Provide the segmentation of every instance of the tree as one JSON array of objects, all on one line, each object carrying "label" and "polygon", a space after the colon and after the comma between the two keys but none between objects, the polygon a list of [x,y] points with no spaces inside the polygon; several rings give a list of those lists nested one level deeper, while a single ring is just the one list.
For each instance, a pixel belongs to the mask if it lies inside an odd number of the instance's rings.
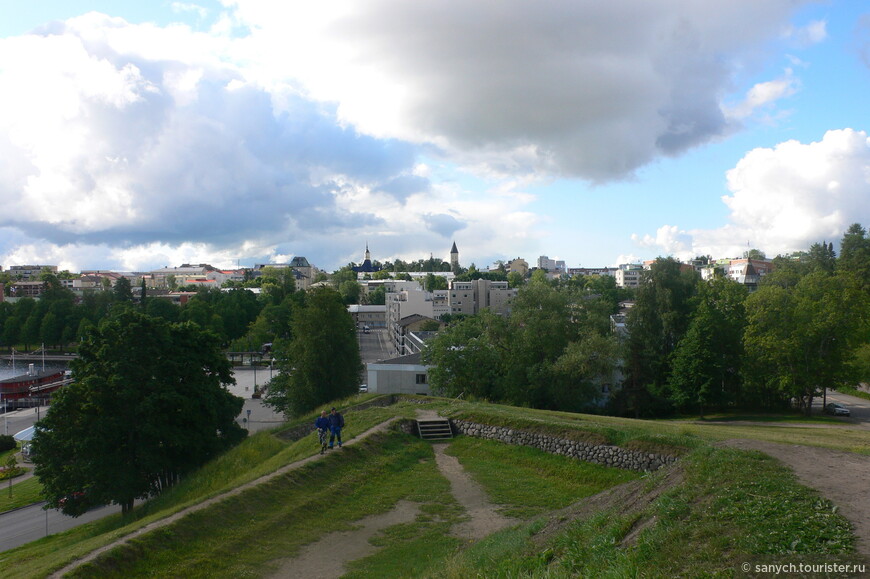
[{"label": "tree", "polygon": [[386,291],[384,287],[378,287],[366,293],[365,298],[367,304],[372,305],[385,305],[386,297]]},{"label": "tree", "polygon": [[[123,513],[129,513],[136,499],[154,496],[238,441],[246,434],[235,421],[244,402],[225,388],[233,381],[229,362],[220,350],[218,337],[191,324],[172,324],[126,308],[91,330],[79,348],[80,357],[71,364],[77,381],[57,392],[45,418],[37,424],[33,442],[34,460],[48,505],[76,517],[92,506],[112,503],[121,505]],[[80,500],[63,500],[76,495]]]},{"label": "tree", "polygon": [[764,286],[747,299],[748,323],[744,340],[747,357],[745,380],[757,390],[756,397],[762,397],[767,404],[792,400],[807,415],[811,414],[812,400],[825,387],[834,388],[851,380],[850,362],[864,326],[867,307],[867,296],[854,276],[843,274],[832,276],[820,271],[805,276],[792,288],[775,285]]},{"label": "tree", "polygon": [[319,405],[357,392],[362,366],[356,336],[356,326],[339,293],[331,288],[321,287],[308,292],[304,305],[293,312],[292,329],[293,338],[287,343],[276,347],[274,355],[280,374],[271,380],[265,400],[273,408],[293,416],[304,414]]},{"label": "tree", "polygon": [[744,286],[726,278],[719,278],[709,282],[698,282],[698,304],[686,333],[678,344],[673,354],[670,381],[671,398],[678,407],[697,409],[703,418],[705,408],[737,403],[740,383],[740,368],[743,352],[743,331],[746,324],[744,303],[747,293]]},{"label": "tree", "polygon": [[502,361],[506,353],[505,339],[507,332],[506,320],[484,309],[479,315],[462,317],[437,334],[428,344],[422,355],[424,363],[431,365],[429,372],[430,385],[433,391],[452,398],[461,395],[499,401],[503,397],[504,373]]},{"label": "tree", "polygon": [[510,288],[517,288],[522,286],[525,282],[523,275],[515,271],[513,271],[507,274],[507,280]]},{"label": "tree", "polygon": [[116,301],[121,302],[131,302],[133,298],[131,282],[127,277],[121,277],[114,283],[114,293]]},{"label": "tree", "polygon": [[822,242],[821,244],[817,243],[812,244],[806,257],[807,264],[809,271],[816,271],[820,270],[829,274],[833,274],[836,266],[836,254],[833,248],[833,243]]},{"label": "tree", "polygon": [[448,290],[448,285],[446,277],[439,275],[435,275],[432,273],[428,273],[424,279],[424,289],[428,292],[433,292],[437,290]]},{"label": "tree", "polygon": [[870,287],[870,240],[865,229],[859,224],[855,223],[848,228],[841,241],[840,248],[840,256],[836,263],[839,271],[851,272],[861,280],[864,288]]},{"label": "tree", "polygon": [[637,292],[637,298],[627,317],[628,336],[626,358],[626,379],[623,385],[621,404],[636,416],[664,411],[669,404],[668,380],[672,353],[688,328],[697,276],[693,271],[681,271],[681,264],[672,258],[658,258],[644,274]]},{"label": "tree", "polygon": [[178,321],[180,311],[180,307],[176,305],[167,299],[158,298],[154,298],[147,301],[146,312],[149,316],[158,317],[170,322]]},{"label": "tree", "polygon": [[568,344],[561,356],[555,360],[550,368],[548,386],[548,397],[550,406],[557,409],[576,412],[594,410],[603,393],[601,388],[612,385],[618,354],[616,339],[612,336],[603,336],[594,332],[589,332]]},{"label": "tree", "polygon": [[748,259],[763,260],[767,258],[764,252],[758,249],[753,248],[748,250],[743,253],[743,258]]},{"label": "tree", "polygon": [[362,292],[362,286],[355,280],[348,280],[341,283],[339,287],[339,291],[345,304],[347,305],[354,304],[358,304],[360,301],[360,296]]}]

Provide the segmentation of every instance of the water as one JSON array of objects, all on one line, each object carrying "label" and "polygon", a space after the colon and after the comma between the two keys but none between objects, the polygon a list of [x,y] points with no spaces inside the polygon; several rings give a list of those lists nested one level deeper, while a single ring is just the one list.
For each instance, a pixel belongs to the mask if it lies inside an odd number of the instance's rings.
[{"label": "water", "polygon": [[[27,373],[29,364],[33,363],[36,370],[42,370],[43,366],[42,361],[22,360],[16,358],[14,370],[13,371],[11,360],[0,360],[0,380],[19,376]],[[49,372],[68,369],[68,363],[61,362],[45,361],[45,370]]]}]

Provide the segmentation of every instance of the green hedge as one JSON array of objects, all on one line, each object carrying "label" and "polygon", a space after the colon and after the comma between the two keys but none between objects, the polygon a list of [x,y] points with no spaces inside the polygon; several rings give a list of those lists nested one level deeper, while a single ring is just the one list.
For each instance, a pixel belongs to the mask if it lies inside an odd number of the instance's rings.
[{"label": "green hedge", "polygon": [[17,444],[12,435],[0,435],[0,452],[11,450],[16,448]]}]

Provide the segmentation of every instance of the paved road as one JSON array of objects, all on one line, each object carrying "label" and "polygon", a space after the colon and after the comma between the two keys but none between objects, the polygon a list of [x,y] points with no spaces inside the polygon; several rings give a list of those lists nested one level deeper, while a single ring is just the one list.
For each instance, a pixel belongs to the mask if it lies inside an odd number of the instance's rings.
[{"label": "paved road", "polygon": [[39,418],[43,417],[49,406],[42,406],[40,407],[28,408],[12,411],[6,414],[0,414],[0,433],[12,435],[33,425]]},{"label": "paved road", "polygon": [[54,533],[58,533],[74,527],[121,511],[120,506],[108,506],[93,510],[77,518],[69,517],[53,509],[46,511],[42,508],[42,503],[0,515],[0,551],[11,549]]},{"label": "paved road", "polygon": [[[870,427],[870,400],[868,400],[834,391],[829,389],[827,392],[827,402],[837,402],[848,408],[851,412],[851,417],[842,419],[843,421],[866,427]],[[823,399],[819,397],[814,399],[813,407],[815,412],[822,412]]]},{"label": "paved road", "polygon": [[389,334],[385,328],[372,328],[369,333],[365,334],[362,330],[358,330],[358,339],[360,347],[360,353],[363,364],[365,364],[395,357],[389,339]]},{"label": "paved road", "polygon": [[[0,515],[0,552],[43,537],[47,534],[57,533],[120,511],[120,506],[105,507],[94,510],[78,518],[68,517],[55,510],[44,511],[41,504]],[[237,384],[230,389],[235,394],[245,398],[245,404],[238,421],[251,432],[272,428],[284,422],[284,417],[263,404],[261,400],[250,398],[255,386],[261,386],[267,382],[270,374],[269,369],[259,369],[255,372],[250,366],[233,369]],[[43,417],[48,406],[39,407],[39,414],[35,408],[14,411],[0,417],[0,432],[4,431],[8,423],[8,433],[13,434],[33,425],[39,417]],[[48,533],[46,533],[46,520],[48,524]]]}]

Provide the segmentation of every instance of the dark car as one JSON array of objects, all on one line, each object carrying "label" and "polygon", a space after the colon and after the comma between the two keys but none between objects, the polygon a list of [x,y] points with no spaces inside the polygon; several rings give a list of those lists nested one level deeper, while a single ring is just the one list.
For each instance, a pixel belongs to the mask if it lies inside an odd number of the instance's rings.
[{"label": "dark car", "polygon": [[832,403],[825,405],[825,413],[836,416],[850,416],[850,410],[842,405],[838,403]]}]

